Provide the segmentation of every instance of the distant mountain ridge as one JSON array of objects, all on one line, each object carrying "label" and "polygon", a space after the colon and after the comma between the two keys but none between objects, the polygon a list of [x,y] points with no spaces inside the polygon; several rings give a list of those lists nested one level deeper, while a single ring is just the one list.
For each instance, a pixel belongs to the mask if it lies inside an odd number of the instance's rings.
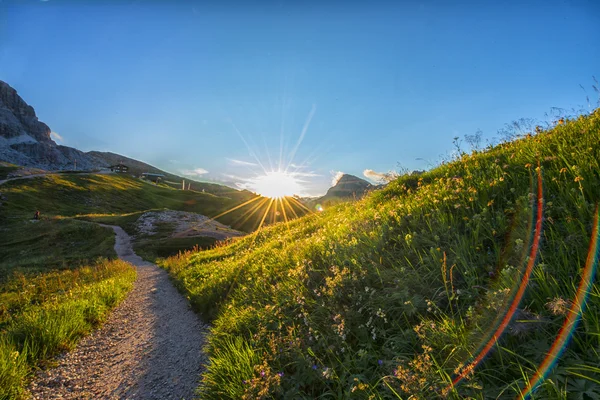
[{"label": "distant mountain ridge", "polygon": [[[206,192],[218,195],[226,195],[232,192],[237,192],[239,195],[239,190],[227,186],[214,183],[194,181],[165,171],[146,163],[125,156],[110,152],[90,151],[85,154],[95,159],[99,163],[103,163],[109,165],[116,165],[120,163],[124,164],[129,168],[128,173],[137,176],[146,173],[161,174],[165,176],[164,181],[178,185],[182,185],[182,181],[186,181],[186,187],[190,184],[190,189],[200,191],[204,190]],[[248,192],[250,196],[252,194]]]},{"label": "distant mountain ridge", "polygon": [[335,183],[335,185],[328,189],[327,193],[323,196],[316,198],[305,199],[304,201],[312,210],[317,204],[324,205],[330,205],[339,202],[362,198],[367,192],[379,187],[374,185],[363,179],[353,175],[345,174]]},{"label": "distant mountain ridge", "polygon": [[348,174],[344,174],[336,183],[334,186],[329,189],[324,197],[345,197],[349,198],[354,197],[361,197],[368,190],[374,186],[367,181],[361,178]]},{"label": "distant mountain ridge", "polygon": [[67,146],[58,145],[52,140],[50,128],[44,123],[38,120],[34,108],[29,105],[18,95],[17,91],[5,82],[0,81],[0,160],[23,166],[33,167],[48,170],[56,170],[73,169],[76,161],[78,169],[90,170],[105,166],[105,164],[81,151]]},{"label": "distant mountain ridge", "polygon": [[[98,170],[121,162],[129,167],[129,173],[137,176],[144,172],[155,173],[165,175],[165,180],[181,186],[183,180],[190,184],[191,189],[219,195],[226,195],[239,190],[218,184],[193,181],[164,171],[146,163],[111,152],[101,152],[97,151],[83,152],[74,148],[57,144],[51,137],[51,129],[44,123],[39,120],[33,107],[27,104],[9,84],[0,80],[0,160],[21,166],[30,167],[51,171],[64,170]],[[248,191],[248,198],[252,195]]]}]

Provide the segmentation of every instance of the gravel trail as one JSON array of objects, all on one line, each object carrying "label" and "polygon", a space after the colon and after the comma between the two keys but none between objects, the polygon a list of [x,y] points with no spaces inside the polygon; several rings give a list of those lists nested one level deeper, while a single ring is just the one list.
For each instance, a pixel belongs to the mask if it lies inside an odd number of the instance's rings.
[{"label": "gravel trail", "polygon": [[126,299],[113,311],[101,328],[81,340],[75,349],[58,357],[56,367],[38,372],[29,387],[31,398],[38,399],[193,399],[206,358],[202,351],[208,327],[202,323],[190,308],[187,302],[170,283],[167,273],[153,264],[144,261],[133,252],[129,236],[120,227],[103,225],[112,228],[116,234],[115,249],[120,258],[137,266],[138,276],[133,288]]}]

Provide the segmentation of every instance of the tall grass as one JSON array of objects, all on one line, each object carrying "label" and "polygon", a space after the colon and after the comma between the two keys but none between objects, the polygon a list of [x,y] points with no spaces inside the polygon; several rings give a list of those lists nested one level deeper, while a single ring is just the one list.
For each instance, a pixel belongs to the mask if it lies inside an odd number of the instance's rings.
[{"label": "tall grass", "polygon": [[80,338],[103,320],[109,310],[120,302],[131,288],[136,276],[135,269],[128,263],[118,260],[111,261],[100,260],[95,265],[72,270],[56,271],[33,276],[17,275],[0,287],[0,399],[10,399],[24,397],[24,386],[33,367],[40,362],[46,360],[64,350],[71,349]]},{"label": "tall grass", "polygon": [[[587,257],[595,206],[600,200],[600,111],[564,122],[549,130],[465,155],[418,176],[403,176],[359,202],[339,205],[322,213],[275,226],[209,251],[184,254],[162,261],[197,311],[214,324],[209,341],[210,364],[200,389],[203,398],[372,398],[517,398],[546,355],[560,329],[575,293]],[[532,397],[545,399],[600,397],[600,287],[594,282],[583,317],[565,352]],[[508,326],[481,363],[472,369],[472,363],[507,310],[524,278],[533,240],[540,233],[540,245],[525,294]],[[536,182],[539,172],[542,178],[543,209],[536,202]],[[543,212],[542,231],[535,232],[535,214]],[[461,372],[467,378],[453,387],[450,382]]]}]

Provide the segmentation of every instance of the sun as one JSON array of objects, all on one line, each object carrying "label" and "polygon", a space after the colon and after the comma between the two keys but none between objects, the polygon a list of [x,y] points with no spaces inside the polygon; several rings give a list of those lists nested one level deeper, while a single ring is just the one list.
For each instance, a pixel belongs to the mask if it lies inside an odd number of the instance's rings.
[{"label": "sun", "polygon": [[276,199],[292,196],[298,194],[302,191],[302,187],[299,181],[291,174],[284,171],[272,171],[264,173],[266,174],[251,179],[248,186],[255,192],[265,197]]}]

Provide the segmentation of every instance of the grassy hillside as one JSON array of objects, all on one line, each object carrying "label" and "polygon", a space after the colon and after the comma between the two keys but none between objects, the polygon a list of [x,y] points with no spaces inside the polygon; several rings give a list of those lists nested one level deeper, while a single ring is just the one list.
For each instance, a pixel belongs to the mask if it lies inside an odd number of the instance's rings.
[{"label": "grassy hillside", "polygon": [[74,268],[78,266],[88,264],[100,257],[115,258],[114,245],[114,234],[111,229],[80,221],[70,220],[46,219],[40,221],[20,220],[0,227],[0,283],[15,272],[26,273],[35,273],[55,269]]},{"label": "grassy hillside", "polygon": [[109,310],[120,302],[131,288],[136,276],[135,270],[127,263],[118,260],[112,261],[101,260],[91,265],[71,270],[57,271],[36,275],[20,275],[11,280],[0,285],[0,399],[12,399],[24,397],[23,388],[34,365],[74,346],[80,337],[87,333],[105,318]]},{"label": "grassy hillside", "polygon": [[[592,266],[598,250],[589,244],[598,234],[594,221],[600,190],[600,113],[597,109],[594,115],[581,117],[535,135],[470,154],[416,177],[402,177],[357,203],[345,204],[284,224],[280,224],[216,249],[173,257],[162,262],[195,307],[214,326],[209,341],[210,364],[200,391],[205,399],[302,398],[438,398],[515,399],[531,394],[527,385],[541,383],[533,393],[535,399],[600,399],[600,289]],[[585,300],[580,323],[574,323]],[[569,344],[563,354],[559,352],[562,342]]]},{"label": "grassy hillside", "polygon": [[173,183],[173,187],[181,188],[182,179],[186,181],[186,187],[189,183],[192,189],[200,192],[204,190],[209,193],[221,196],[236,195],[237,190],[224,185],[206,182],[199,182],[173,174],[166,172],[146,163],[117,154],[109,152],[90,151],[85,153],[105,162],[110,165],[115,165],[122,163],[129,167],[128,174],[139,176],[143,173],[155,173],[165,175],[165,180]]},{"label": "grassy hillside", "polygon": [[43,216],[73,216],[81,214],[110,213],[120,214],[156,208],[166,208],[208,213],[215,213],[228,205],[235,204],[237,200],[225,197],[220,197],[205,193],[178,190],[156,185],[123,175],[83,174],[55,174],[32,179],[12,181],[2,185],[1,191],[7,199],[0,209],[0,218],[5,221],[32,216],[35,210],[39,209]]}]

